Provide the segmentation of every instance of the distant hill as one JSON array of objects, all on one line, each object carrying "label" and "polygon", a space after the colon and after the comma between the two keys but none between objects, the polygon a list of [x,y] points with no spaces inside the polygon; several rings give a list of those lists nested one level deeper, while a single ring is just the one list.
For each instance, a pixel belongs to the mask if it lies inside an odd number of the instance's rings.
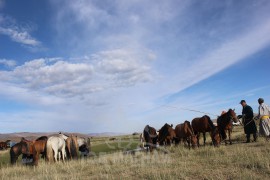
[{"label": "distant hill", "polygon": [[[9,140],[17,142],[23,137],[29,140],[34,140],[39,137],[42,136],[49,136],[56,135],[60,132],[16,132],[14,133],[6,133],[0,134],[0,141],[4,141]],[[82,137],[103,137],[114,136],[127,135],[124,133],[106,132],[100,133],[89,133],[87,134],[79,133],[61,132],[64,134],[68,135],[73,134]]]}]

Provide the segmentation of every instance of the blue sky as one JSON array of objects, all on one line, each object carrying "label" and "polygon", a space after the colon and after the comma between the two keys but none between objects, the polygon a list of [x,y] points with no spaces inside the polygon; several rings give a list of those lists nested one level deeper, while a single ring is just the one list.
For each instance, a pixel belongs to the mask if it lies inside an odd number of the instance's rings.
[{"label": "blue sky", "polygon": [[78,1],[66,0],[38,0],[0,0],[0,125],[1,133],[27,131],[34,132],[63,131],[88,133],[95,132],[123,132],[128,133],[142,130],[147,123],[159,129],[164,123],[178,124],[204,114],[182,110],[181,107],[211,113],[213,119],[224,110],[235,107],[237,114],[241,113],[240,99],[246,99],[257,113],[257,98],[263,97],[266,103],[270,103],[269,69],[270,65],[270,0],[228,0],[224,1],[206,0],[202,1],[184,0],[151,1],[147,0],[122,0],[110,1],[82,0]]}]

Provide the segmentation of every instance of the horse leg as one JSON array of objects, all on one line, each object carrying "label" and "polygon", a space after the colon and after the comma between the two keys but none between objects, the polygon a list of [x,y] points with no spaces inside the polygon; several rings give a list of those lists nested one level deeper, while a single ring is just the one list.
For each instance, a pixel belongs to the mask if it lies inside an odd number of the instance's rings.
[{"label": "horse leg", "polygon": [[232,145],[231,136],[232,131],[229,129],[228,132],[230,145]]},{"label": "horse leg", "polygon": [[197,144],[198,148],[200,145],[199,141],[200,137],[200,133],[198,131],[197,136]]},{"label": "horse leg", "polygon": [[62,148],[62,159],[64,163],[65,161],[66,153],[65,148],[66,147]]},{"label": "horse leg", "polygon": [[53,147],[54,158],[55,162],[59,161],[57,160],[58,156],[58,150],[54,148]]},{"label": "horse leg", "polygon": [[204,145],[205,147],[206,141],[206,134],[207,133],[203,132]]}]

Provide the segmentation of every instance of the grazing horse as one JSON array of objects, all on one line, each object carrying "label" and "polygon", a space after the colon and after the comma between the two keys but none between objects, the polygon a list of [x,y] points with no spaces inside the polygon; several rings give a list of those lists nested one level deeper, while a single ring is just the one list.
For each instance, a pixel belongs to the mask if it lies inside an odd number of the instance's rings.
[{"label": "grazing horse", "polygon": [[74,159],[72,158],[78,159],[78,151],[79,149],[77,140],[77,136],[74,136],[72,135],[66,139],[66,145],[67,157],[70,159]]},{"label": "grazing horse", "polygon": [[23,138],[22,138],[20,142],[15,144],[15,145],[11,147],[10,152],[10,161],[12,165],[15,164],[18,158],[21,154],[30,155],[29,146],[27,141]]},{"label": "grazing horse", "polygon": [[231,136],[233,125],[232,121],[236,123],[238,120],[235,111],[231,109],[229,109],[228,112],[224,113],[220,116],[218,117],[217,122],[220,135],[223,141],[224,139],[225,143],[226,144],[227,144],[227,140],[226,129],[228,132],[230,145],[231,143],[232,145]]},{"label": "grazing horse", "polygon": [[63,162],[64,161],[66,156],[66,152],[65,150],[66,144],[65,139],[67,139],[66,136],[60,133],[58,136],[52,136],[48,138],[46,146],[46,153],[47,161],[52,162],[54,157],[54,161],[56,162],[62,157]]},{"label": "grazing horse", "polygon": [[147,147],[147,151],[149,148],[150,152],[154,149],[152,148],[155,148],[157,143],[158,137],[156,130],[156,129],[148,125],[146,125],[143,132],[143,136],[145,140],[146,144],[144,145]]},{"label": "grazing horse", "polygon": [[80,153],[81,151],[81,156],[84,157],[86,157],[90,155],[91,149],[91,142],[90,138],[87,138],[77,137],[77,141],[79,149]]},{"label": "grazing horse", "polygon": [[173,126],[166,123],[158,132],[159,132],[158,137],[158,141],[160,145],[164,145],[164,143],[168,145],[171,145],[172,141],[175,139],[176,135],[174,129],[171,127]]},{"label": "grazing horse", "polygon": [[219,146],[220,142],[220,138],[219,133],[217,127],[215,127],[212,121],[209,116],[205,115],[205,116],[198,118],[194,118],[191,123],[192,125],[193,130],[195,135],[197,135],[197,143],[199,147],[200,145],[199,141],[200,135],[200,133],[203,133],[204,146],[206,143],[206,132],[209,132],[212,140],[213,145],[215,146]]},{"label": "grazing horse", "polygon": [[184,123],[180,124],[179,124],[175,127],[176,139],[176,145],[180,143],[182,139],[183,140],[185,144],[186,141],[188,144],[189,150],[190,148],[190,143],[191,143],[193,148],[195,148],[197,145],[197,137],[194,133],[189,121],[185,121]]},{"label": "grazing horse", "polygon": [[8,140],[4,142],[0,142],[0,150],[5,150],[10,147],[9,144],[10,140]]}]

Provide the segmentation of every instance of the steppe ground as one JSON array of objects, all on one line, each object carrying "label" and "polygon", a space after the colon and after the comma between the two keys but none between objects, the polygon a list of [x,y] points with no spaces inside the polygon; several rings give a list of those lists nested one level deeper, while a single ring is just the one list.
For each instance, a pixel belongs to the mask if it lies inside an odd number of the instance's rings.
[{"label": "steppe ground", "polygon": [[1,164],[0,175],[1,179],[70,179],[68,180],[77,179],[270,179],[270,142],[266,141],[261,136],[258,142],[254,142],[247,144],[243,143],[245,139],[242,126],[233,129],[233,145],[222,145],[218,148],[209,145],[211,140],[208,138],[206,146],[195,150],[190,150],[182,145],[162,148],[151,153],[142,152],[130,153],[123,153],[123,151],[134,149],[140,144],[138,136],[117,136],[115,141],[110,141],[107,137],[99,138],[93,138],[92,145],[93,156],[87,159],[83,159],[49,164],[41,160],[38,167],[24,166],[19,163],[14,166],[9,165],[9,155],[7,150],[0,153],[0,160]]}]

